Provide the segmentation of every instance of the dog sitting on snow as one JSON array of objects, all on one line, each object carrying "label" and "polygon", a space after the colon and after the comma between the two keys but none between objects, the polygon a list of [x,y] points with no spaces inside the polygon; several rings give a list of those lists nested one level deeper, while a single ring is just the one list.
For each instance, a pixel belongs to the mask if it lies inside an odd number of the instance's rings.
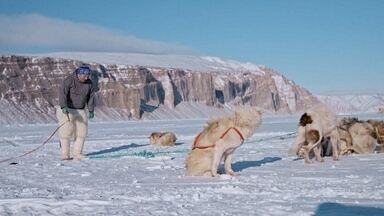
[{"label": "dog sitting on snow", "polygon": [[327,141],[328,137],[330,142],[332,146],[332,155],[334,160],[338,160],[339,154],[339,136],[337,128],[337,120],[335,114],[331,111],[324,105],[317,105],[304,113],[300,118],[297,137],[290,150],[298,155],[303,156],[306,163],[310,163],[312,162],[309,157],[310,152],[313,150],[316,160],[322,163],[324,160],[321,155],[322,148],[322,142]]},{"label": "dog sitting on snow", "polygon": [[152,132],[149,138],[150,140],[150,144],[162,146],[171,146],[175,145],[175,143],[177,139],[174,133],[170,132],[163,132],[165,133],[159,132]]},{"label": "dog sitting on snow", "polygon": [[225,172],[230,175],[234,175],[236,174],[232,169],[231,164],[234,151],[243,143],[245,139],[251,136],[256,128],[261,124],[261,114],[255,107],[244,107],[236,111],[234,115],[220,118],[212,119],[208,122],[208,126],[200,133],[196,136],[191,150],[186,159],[186,176],[212,176],[214,177],[218,175],[217,171],[221,160],[224,160],[224,164]]}]

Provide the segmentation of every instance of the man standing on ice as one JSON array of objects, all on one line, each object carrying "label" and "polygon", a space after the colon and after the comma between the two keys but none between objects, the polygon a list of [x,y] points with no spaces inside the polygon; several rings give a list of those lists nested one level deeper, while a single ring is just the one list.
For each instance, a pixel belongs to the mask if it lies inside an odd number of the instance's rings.
[{"label": "man standing on ice", "polygon": [[[84,155],[82,154],[84,143],[88,128],[88,119],[92,119],[94,117],[95,97],[95,92],[93,88],[92,82],[89,78],[92,69],[86,65],[82,65],[75,70],[75,72],[66,77],[60,87],[59,94],[59,106],[56,112],[56,116],[60,125],[67,121],[59,130],[58,132],[60,140],[61,156],[61,160],[70,160],[70,143],[74,138],[73,159],[80,160],[84,158]],[[86,105],[88,110],[88,117],[85,109]]]}]

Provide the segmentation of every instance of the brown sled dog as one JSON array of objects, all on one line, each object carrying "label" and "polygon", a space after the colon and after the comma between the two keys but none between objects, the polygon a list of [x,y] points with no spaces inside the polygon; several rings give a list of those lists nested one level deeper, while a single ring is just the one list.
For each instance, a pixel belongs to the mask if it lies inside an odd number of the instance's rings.
[{"label": "brown sled dog", "polygon": [[200,133],[196,136],[191,150],[186,159],[186,176],[217,176],[218,167],[222,159],[224,160],[224,164],[225,172],[230,175],[234,175],[236,174],[232,169],[231,164],[234,151],[242,144],[244,140],[252,135],[254,131],[261,123],[261,114],[255,107],[244,107],[236,111],[234,115],[220,118],[212,119],[208,122],[208,126]]}]

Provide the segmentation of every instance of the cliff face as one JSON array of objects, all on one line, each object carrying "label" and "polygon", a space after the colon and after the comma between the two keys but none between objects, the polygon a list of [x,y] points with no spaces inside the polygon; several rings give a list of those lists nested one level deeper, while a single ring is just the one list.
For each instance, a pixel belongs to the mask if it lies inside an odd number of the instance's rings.
[{"label": "cliff face", "polygon": [[[165,106],[172,109],[184,102],[197,102],[218,108],[244,104],[259,107],[264,110],[274,112],[294,112],[303,110],[312,104],[319,102],[308,91],[299,87],[281,75],[267,68],[261,68],[257,71],[209,72],[204,72],[167,68],[162,68],[120,65],[109,65],[91,64],[93,71],[91,77],[98,89],[98,97],[96,113],[97,118],[109,120],[114,119],[120,120],[125,119],[140,119],[148,113],[156,112],[157,108]],[[18,56],[2,56],[0,60],[0,123],[42,123],[55,121],[55,110],[53,106],[57,105],[59,84],[68,74],[72,73],[80,62],[71,60],[48,58],[38,58]]]}]

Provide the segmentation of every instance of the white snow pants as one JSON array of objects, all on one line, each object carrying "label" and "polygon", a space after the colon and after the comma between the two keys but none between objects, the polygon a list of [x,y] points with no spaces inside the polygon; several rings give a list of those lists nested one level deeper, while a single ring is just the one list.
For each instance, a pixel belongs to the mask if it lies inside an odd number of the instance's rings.
[{"label": "white snow pants", "polygon": [[70,159],[70,143],[74,138],[73,159],[83,159],[84,157],[82,154],[85,138],[87,134],[88,130],[88,121],[87,116],[85,110],[73,109],[69,109],[68,115],[64,114],[61,109],[61,108],[57,106],[56,111],[56,116],[58,120],[59,126],[65,122],[69,119],[70,121],[66,123],[59,129],[58,133],[60,141],[61,153],[61,159],[66,160]]}]

